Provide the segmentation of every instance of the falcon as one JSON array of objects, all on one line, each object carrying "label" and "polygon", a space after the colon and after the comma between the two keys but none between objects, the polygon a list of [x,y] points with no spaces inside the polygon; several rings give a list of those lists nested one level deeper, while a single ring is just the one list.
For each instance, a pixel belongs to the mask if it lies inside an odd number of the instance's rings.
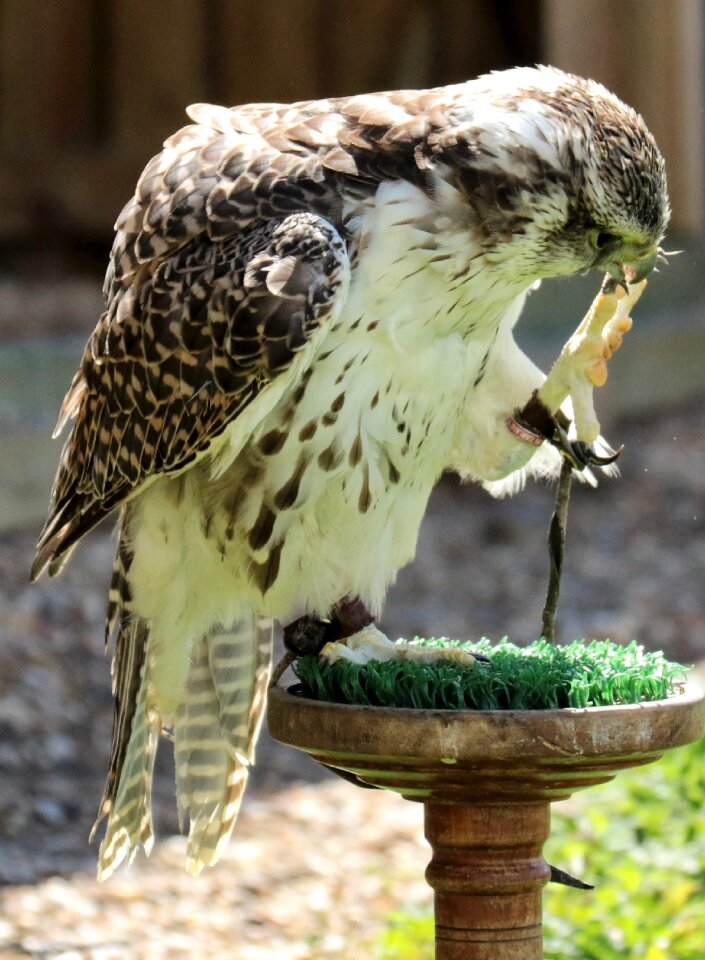
[{"label": "falcon", "polygon": [[32,574],[58,572],[79,539],[109,514],[117,513],[117,551],[109,597],[106,638],[115,640],[112,666],[115,712],[110,766],[99,818],[108,818],[98,860],[101,878],[152,843],[150,792],[156,745],[164,727],[174,738],[178,811],[188,830],[187,868],[194,873],[217,859],[234,825],[260,725],[270,669],[272,619],[288,626],[292,646],[316,622],[344,636],[371,622],[398,570],[412,559],[428,498],[441,473],[451,470],[498,493],[517,489],[528,475],[556,475],[564,453],[599,465],[609,460],[568,439],[564,428],[571,409],[533,412],[531,400],[545,376],[517,347],[512,333],[528,292],[539,280],[597,269],[629,282],[641,280],[654,265],[669,214],[663,160],[641,117],[597,83],[545,67],[513,69],[455,85],[295,103],[189,107],[192,124],[177,132],[148,164],[118,222],[105,283],[106,309],[90,338],[61,410],[57,433],[71,420]]}]

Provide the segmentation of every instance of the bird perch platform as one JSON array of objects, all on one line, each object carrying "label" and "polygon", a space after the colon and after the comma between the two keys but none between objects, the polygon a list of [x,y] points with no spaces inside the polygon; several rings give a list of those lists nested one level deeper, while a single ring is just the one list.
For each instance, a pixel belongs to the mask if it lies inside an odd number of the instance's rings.
[{"label": "bird perch platform", "polygon": [[581,789],[611,780],[619,770],[652,762],[668,749],[692,742],[702,735],[705,722],[705,700],[700,689],[689,685],[681,695],[660,701],[596,708],[526,711],[440,711],[358,706],[303,699],[276,686],[269,691],[268,722],[270,734],[278,741],[305,752],[320,762],[350,774],[362,784],[393,790],[425,805],[425,833],[433,851],[425,877],[435,893],[436,960],[542,960],[542,890],[551,873],[541,851],[550,831],[550,804]]}]

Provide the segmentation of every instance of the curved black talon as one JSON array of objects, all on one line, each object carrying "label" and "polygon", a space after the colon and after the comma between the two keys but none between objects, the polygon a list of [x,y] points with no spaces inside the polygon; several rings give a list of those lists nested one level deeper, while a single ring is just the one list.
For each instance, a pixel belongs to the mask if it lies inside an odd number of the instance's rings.
[{"label": "curved black talon", "polygon": [[550,441],[569,461],[575,470],[582,471],[587,467],[594,468],[601,468],[613,464],[623,452],[624,446],[620,445],[619,449],[604,456],[598,455],[593,446],[578,440],[570,440],[564,427],[556,420],[554,433]]},{"label": "curved black talon", "polygon": [[628,282],[626,277],[619,278],[615,277],[607,273],[601,289],[601,294],[610,294],[615,292],[617,288],[621,288],[627,295],[629,292]]},{"label": "curved black talon", "polygon": [[491,658],[484,654],[478,653],[473,651],[469,651],[470,654],[474,659],[480,663],[491,664]]},{"label": "curved black talon", "polygon": [[588,467],[600,468],[608,466],[616,461],[623,451],[623,445],[616,451],[612,451],[605,457],[596,453],[593,446],[577,440],[573,441],[568,437],[569,419],[560,409],[553,415],[538,397],[538,392],[534,391],[530,399],[521,410],[514,411],[513,419],[520,425],[551,443],[571,464],[575,470],[581,471]]},{"label": "curved black talon", "polygon": [[574,448],[580,448],[579,454],[586,466],[593,467],[604,467],[613,464],[621,455],[624,449],[623,443],[616,451],[612,450],[610,454],[603,456],[598,455],[592,445],[586,444],[580,441],[576,441],[572,444]]},{"label": "curved black talon", "polygon": [[573,442],[569,439],[566,431],[560,423],[556,420],[554,434],[549,438],[549,442],[569,461],[575,470],[582,471],[587,465],[584,459],[584,455],[579,442]]}]

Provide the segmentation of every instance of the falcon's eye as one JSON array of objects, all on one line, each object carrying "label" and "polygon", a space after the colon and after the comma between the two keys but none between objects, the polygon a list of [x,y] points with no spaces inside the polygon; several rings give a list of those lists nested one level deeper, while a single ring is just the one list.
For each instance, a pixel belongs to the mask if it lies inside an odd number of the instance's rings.
[{"label": "falcon's eye", "polygon": [[596,231],[593,236],[593,242],[596,249],[601,251],[606,249],[619,243],[621,239],[619,236],[607,231]]}]

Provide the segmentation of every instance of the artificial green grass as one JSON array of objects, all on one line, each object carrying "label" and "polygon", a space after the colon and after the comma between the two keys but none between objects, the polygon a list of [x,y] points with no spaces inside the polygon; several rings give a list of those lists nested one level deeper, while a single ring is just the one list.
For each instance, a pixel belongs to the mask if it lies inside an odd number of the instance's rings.
[{"label": "artificial green grass", "polygon": [[488,656],[489,663],[479,662],[472,669],[450,663],[421,663],[407,660],[373,661],[359,665],[343,659],[331,662],[316,656],[305,656],[294,662],[293,669],[300,682],[299,693],[306,698],[362,705],[406,707],[421,709],[484,710],[508,709],[529,710],[630,704],[667,698],[679,692],[687,674],[682,666],[666,660],[661,652],[647,652],[634,641],[624,647],[608,641],[577,641],[567,645],[554,645],[541,638],[523,649],[503,639],[497,645],[486,639],[474,643],[437,639],[414,639],[414,645],[457,648]]}]

